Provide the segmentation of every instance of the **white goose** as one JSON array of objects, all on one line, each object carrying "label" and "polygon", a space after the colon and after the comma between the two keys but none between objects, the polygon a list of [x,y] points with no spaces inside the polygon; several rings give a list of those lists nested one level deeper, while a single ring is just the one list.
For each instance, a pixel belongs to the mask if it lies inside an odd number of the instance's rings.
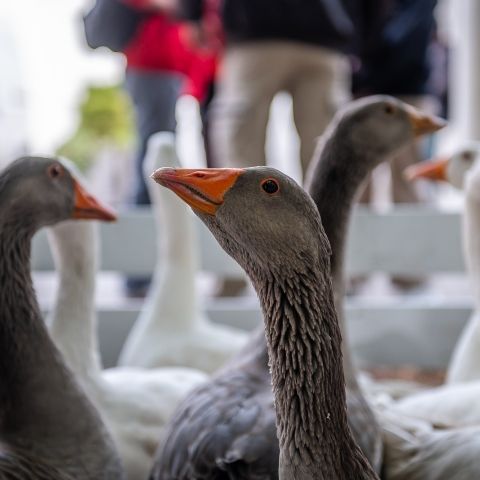
[{"label": "white goose", "polygon": [[193,388],[206,379],[204,372],[183,368],[169,368],[150,370],[135,368],[116,368],[103,370],[99,358],[96,328],[97,321],[94,304],[95,277],[97,262],[97,226],[91,222],[66,222],[51,229],[49,236],[57,269],[60,275],[58,295],[51,319],[51,335],[83,387],[100,412],[113,437],[126,468],[128,480],[142,480],[148,477],[152,459],[165,425],[180,400]]},{"label": "white goose", "polygon": [[[395,403],[389,402],[385,405],[375,405],[375,410],[383,431],[384,445],[383,478],[390,480],[468,480],[480,477],[480,409],[477,404],[480,393],[480,381],[448,385],[429,390],[410,396]],[[463,184],[461,171],[466,172],[465,187],[467,194],[467,203],[477,203],[480,211],[480,165],[476,165],[470,172],[465,165],[454,166],[450,161],[443,161],[440,170],[445,171],[442,175],[434,168],[423,166],[409,172],[410,177],[417,176],[419,169],[427,170],[429,176],[439,178],[449,171],[459,186]],[[467,162],[475,163],[473,159],[469,159],[466,155]]]},{"label": "white goose", "polygon": [[480,429],[479,425],[466,428],[434,428],[431,423],[420,419],[416,419],[387,408],[384,412],[376,408],[376,413],[382,427],[384,442],[384,458],[382,478],[388,480],[470,480],[480,478]]},{"label": "white goose", "polygon": [[471,171],[480,156],[480,144],[472,142],[472,144],[451,156],[427,163],[412,167],[406,173],[411,178],[426,178],[446,181],[457,188],[466,190],[463,220],[463,238],[465,262],[473,294],[474,304],[474,311],[467,325],[464,329],[455,347],[447,372],[447,383],[456,383],[480,380],[480,203],[476,189],[478,172]]},{"label": "white goose", "polygon": [[[247,338],[246,332],[231,327],[214,324],[199,307],[195,284],[198,259],[194,220],[187,206],[166,189],[160,189],[148,178],[147,183],[152,201],[157,228],[158,249],[157,264],[151,290],[141,313],[128,337],[120,356],[119,364],[150,368],[155,367],[177,365],[196,368],[211,373],[223,365],[245,345]],[[159,167],[178,167],[179,163],[176,153],[174,134],[162,132],[152,136],[149,142],[144,169],[146,178]]]},{"label": "white goose", "polygon": [[445,159],[409,170],[409,177],[414,178],[422,177],[447,180],[454,185],[465,190],[464,241],[466,261],[474,294],[475,311],[456,346],[449,368],[449,381],[446,385],[415,394],[396,402],[392,408],[394,412],[411,415],[437,425],[467,426],[480,423],[480,409],[478,399],[480,395],[480,259],[480,163],[476,161],[478,157],[478,151],[472,147]]}]

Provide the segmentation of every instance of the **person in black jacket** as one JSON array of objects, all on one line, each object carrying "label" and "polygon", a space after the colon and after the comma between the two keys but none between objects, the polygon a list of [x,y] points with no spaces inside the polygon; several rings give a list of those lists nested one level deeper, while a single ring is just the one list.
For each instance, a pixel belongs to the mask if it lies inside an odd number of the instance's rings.
[{"label": "person in black jacket", "polygon": [[[431,53],[436,30],[434,11],[438,0],[390,0],[390,8],[387,15],[382,22],[371,34],[370,40],[360,53],[361,63],[353,75],[353,94],[357,97],[368,95],[383,94],[392,95],[423,110],[432,113],[439,113],[439,99],[431,81],[434,57]],[[425,158],[424,140],[411,145],[389,162],[391,173],[391,195],[393,203],[416,203],[420,200],[414,185],[406,180],[403,173],[408,166]],[[371,183],[366,188],[362,201],[369,202],[371,194]]]},{"label": "person in black jacket", "polygon": [[[349,98],[350,86],[350,68],[345,54],[350,48],[356,30],[349,11],[352,0],[222,0],[220,6],[226,41],[225,53],[211,112],[211,132],[215,134],[211,142],[216,164],[228,166],[248,166],[265,164],[265,137],[271,101],[278,92],[286,91],[292,95],[294,120],[301,142],[300,156],[304,172],[312,156],[316,139],[322,132],[339,106]],[[201,23],[205,0],[180,0],[181,17],[198,27],[198,38],[202,38]]]},{"label": "person in black jacket", "polygon": [[[439,97],[443,92],[436,91],[431,80],[435,57],[432,53],[432,48],[436,30],[434,11],[438,0],[389,0],[388,10],[377,26],[369,31],[368,41],[363,43],[359,54],[360,62],[353,75],[353,94],[357,97],[375,94],[387,94],[395,96],[425,111],[432,113],[439,113]],[[406,180],[403,172],[409,165],[423,160],[426,156],[425,139],[412,143],[388,162],[391,175],[390,197],[393,203],[416,203],[420,201],[416,186]],[[404,289],[415,288],[423,282],[423,278],[402,275],[392,277],[392,282],[398,287]],[[362,203],[370,203],[373,183],[369,181],[361,199]],[[355,278],[353,284],[354,288],[360,284],[360,278]],[[446,78],[446,71],[439,74]]]},{"label": "person in black jacket", "polygon": [[[390,0],[390,8],[387,15],[376,29],[371,32],[370,38],[360,55],[361,61],[358,69],[353,76],[353,93],[356,97],[375,94],[386,94],[398,97],[404,101],[431,113],[438,113],[439,103],[437,96],[440,92],[435,92],[431,80],[434,57],[431,53],[436,27],[434,11],[438,0]],[[407,182],[403,174],[405,168],[413,163],[421,161],[425,154],[422,150],[423,143],[413,143],[389,162],[392,179],[391,195],[394,203],[415,203],[420,200],[412,182]],[[363,200],[369,201],[369,188]]]}]

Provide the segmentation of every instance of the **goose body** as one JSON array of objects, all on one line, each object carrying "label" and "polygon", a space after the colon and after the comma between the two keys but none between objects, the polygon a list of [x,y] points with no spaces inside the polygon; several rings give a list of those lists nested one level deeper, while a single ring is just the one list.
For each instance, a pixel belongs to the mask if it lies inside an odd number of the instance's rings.
[{"label": "goose body", "polygon": [[86,193],[63,164],[54,159],[26,157],[13,162],[0,175],[0,409],[2,416],[0,431],[0,479],[68,480],[120,480],[124,478],[123,469],[110,436],[94,406],[84,393],[51,340],[44,324],[32,285],[30,270],[30,254],[31,240],[35,232],[41,228],[71,218],[111,218],[111,214]]},{"label": "goose body", "polygon": [[[179,407],[167,431],[165,447],[156,463],[164,478],[188,479],[192,472],[198,473],[198,478],[212,478],[226,471],[234,478],[277,478],[278,444],[275,435],[273,400],[269,379],[268,356],[263,331],[255,334],[242,352],[206,384],[193,391]],[[397,122],[394,116],[391,136],[395,139],[393,148],[387,137],[383,145],[383,128],[377,138],[365,138],[367,144],[380,144],[379,151],[367,159],[360,157],[352,148],[345,158],[343,168],[351,164],[354,175],[348,186],[349,192],[333,192],[326,190],[324,199],[333,194],[333,206],[340,210],[336,225],[330,209],[322,212],[326,217],[326,228],[328,237],[335,232],[335,238],[330,238],[335,258],[332,263],[336,278],[334,289],[339,309],[343,291],[340,262],[346,227],[351,206],[349,200],[367,172],[392,152],[413,137],[414,133],[406,114],[400,118],[400,132],[396,134]],[[357,386],[352,368],[347,360],[346,364],[348,419],[356,440],[372,464],[379,472],[382,459],[382,446],[379,429],[371,410]],[[366,125],[354,137],[362,139],[371,129],[370,125],[375,112],[366,114],[363,110],[369,107],[357,102],[361,115],[358,123]],[[382,97],[370,100],[373,106],[377,105],[379,118],[375,126],[391,123],[388,114],[384,114],[385,101],[396,103],[391,99]],[[195,407],[200,399],[211,406],[211,410],[203,412]],[[252,417],[244,417],[242,407],[247,403],[256,415]],[[337,163],[326,164],[333,174],[338,170]],[[318,199],[323,198],[319,184],[315,183]],[[328,136],[335,134],[336,126],[331,126]],[[321,188],[332,188],[330,184]],[[338,180],[332,183],[335,188]],[[343,178],[339,173],[338,179]]]},{"label": "goose body", "polygon": [[50,324],[51,336],[64,355],[68,364],[102,415],[111,432],[126,469],[128,480],[141,480],[147,477],[154,454],[166,423],[173,413],[176,404],[185,397],[190,390],[206,380],[206,375],[199,371],[180,367],[156,369],[146,369],[130,367],[120,367],[103,370],[99,357],[96,329],[97,323],[94,298],[98,240],[98,232],[94,222],[66,222],[51,229],[49,236],[56,265],[60,275],[57,299]]},{"label": "goose body", "polygon": [[163,446],[157,454],[155,467],[151,479],[160,480],[186,480],[194,478],[200,480],[219,478],[226,475],[233,479],[278,479],[278,467],[279,449],[276,437],[275,414],[264,332],[262,327],[255,332],[245,348],[221,370],[215,374],[209,381],[193,390],[178,407],[166,430]]},{"label": "goose body", "polygon": [[445,428],[458,427],[466,427],[480,423],[480,410],[478,407],[478,400],[480,393],[480,382],[474,381],[450,385],[445,385],[416,393],[394,402],[390,408],[392,412],[397,412],[403,415],[408,415],[419,420],[424,420],[430,424]]},{"label": "goose body", "polygon": [[[322,228],[318,212],[307,193],[286,175],[268,167],[255,167],[244,169],[209,169],[205,170],[161,169],[154,173],[155,180],[174,191],[191,206],[222,246],[244,269],[252,281],[262,306],[272,379],[279,450],[278,476],[280,480],[374,479],[378,478],[354,440],[348,427],[341,350],[341,336],[334,305],[329,263],[330,247]],[[163,471],[161,457],[154,471],[153,478],[177,478]],[[273,472],[258,473],[254,476],[228,474],[228,478],[274,478]],[[246,421],[256,421],[257,410],[241,408]],[[242,442],[260,441],[261,437],[247,438]]]},{"label": "goose body", "polygon": [[464,428],[435,428],[430,422],[387,409],[383,412],[377,410],[377,415],[382,426],[385,448],[384,471],[384,478],[388,480],[469,480],[480,476],[480,429],[477,425]]},{"label": "goose body", "polygon": [[477,191],[480,186],[479,174],[471,171],[475,169],[478,173],[480,153],[480,143],[473,143],[450,156],[428,163],[410,168],[407,172],[411,179],[423,177],[438,181],[446,181],[455,187],[465,191],[465,200],[462,227],[465,262],[472,290],[474,303],[474,310],[457,343],[451,357],[447,371],[447,383],[454,384],[465,382],[480,381],[480,202]]},{"label": "goose body", "polygon": [[[466,480],[480,476],[480,432],[477,399],[480,392],[480,382],[471,382],[461,384],[447,385],[413,394],[396,402],[389,402],[385,405],[379,404],[374,407],[382,429],[384,444],[384,477],[389,480]],[[437,179],[444,177],[447,171],[451,172],[452,183],[459,186],[463,185],[466,173],[472,165],[471,159],[467,157],[466,162],[462,158],[457,166],[451,165],[447,168],[449,162],[445,160],[435,166],[421,164],[409,168],[408,175],[412,178],[422,175]]]},{"label": "goose body", "polygon": [[[459,427],[480,424],[480,409],[478,403],[478,399],[480,395],[480,381],[475,379],[480,369],[480,357],[476,349],[480,347],[480,333],[479,302],[480,259],[476,249],[480,246],[476,241],[480,238],[480,194],[480,164],[474,160],[474,156],[463,157],[463,151],[445,161],[443,169],[450,162],[450,171],[463,169],[463,175],[455,174],[459,186],[465,189],[465,201],[464,224],[466,258],[475,299],[475,311],[456,346],[449,370],[450,382],[440,387],[424,391],[407,397],[395,403],[392,410],[401,414],[411,415],[419,419],[425,420],[434,425],[454,426]],[[421,167],[423,174],[427,167],[431,174],[431,165]],[[446,178],[450,178],[447,173]]]},{"label": "goose body", "polygon": [[246,333],[232,327],[214,324],[200,307],[196,293],[195,283],[198,264],[198,256],[193,218],[187,207],[168,190],[153,188],[149,177],[152,171],[162,167],[175,167],[179,166],[175,148],[175,139],[174,134],[163,132],[152,135],[150,139],[144,166],[150,193],[157,230],[158,254],[153,283],[141,313],[130,333],[123,348],[119,361],[120,365],[150,368],[164,366],[183,366],[199,369],[208,373],[212,373],[227,362],[245,345],[247,337]]}]

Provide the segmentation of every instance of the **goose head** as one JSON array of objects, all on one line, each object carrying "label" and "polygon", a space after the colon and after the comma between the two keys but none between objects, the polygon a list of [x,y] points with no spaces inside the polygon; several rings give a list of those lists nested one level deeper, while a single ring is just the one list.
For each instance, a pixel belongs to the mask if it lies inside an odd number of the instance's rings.
[{"label": "goose head", "polygon": [[[48,232],[49,240],[53,248],[53,253],[57,266],[61,270],[65,265],[74,266],[73,268],[67,267],[71,272],[81,273],[87,266],[92,268],[93,276],[96,266],[98,243],[98,232],[95,222],[85,221],[86,222],[66,221],[54,225]],[[110,222],[117,219],[116,214],[106,206],[101,204],[87,193],[89,201],[93,200],[95,205],[89,206],[84,213],[90,219]],[[83,179],[83,176],[74,163],[64,158],[59,161],[68,171],[80,189],[84,190],[80,183]],[[76,214],[73,218],[85,218],[78,210]]]},{"label": "goose head", "polygon": [[446,125],[446,121],[433,115],[426,114],[415,108],[393,97],[384,95],[376,95],[367,97],[351,102],[338,112],[330,127],[337,132],[336,136],[351,145],[355,145],[357,151],[364,151],[372,157],[385,159],[416,138],[424,135],[433,133],[442,128]]},{"label": "goose head", "polygon": [[421,178],[437,181],[442,181],[447,182],[458,189],[463,189],[465,180],[468,172],[477,164],[480,157],[480,143],[472,143],[448,156],[438,157],[429,162],[414,165],[406,169],[405,174],[409,180]]},{"label": "goose head", "polygon": [[223,247],[248,273],[252,273],[252,266],[260,272],[270,271],[289,267],[285,264],[285,258],[289,258],[293,263],[298,260],[318,255],[320,237],[324,253],[329,252],[329,244],[321,226],[317,209],[310,196],[291,178],[275,169],[267,167],[252,167],[243,169],[182,169],[162,168],[153,173],[152,178],[158,183],[170,189],[191,206],[194,212],[203,221]]},{"label": "goose head", "polygon": [[0,175],[0,216],[11,219],[20,219],[34,230],[70,219],[99,219],[107,221],[115,220],[115,214],[107,207],[103,205],[88,192],[71,172],[65,162],[54,158],[30,157],[23,157],[10,164]]},{"label": "goose head", "polygon": [[[321,137],[306,177],[305,186],[318,205],[323,202],[320,198],[324,197],[326,208],[331,202],[322,193],[327,187],[336,191],[345,208],[350,208],[352,202],[351,198],[370,172],[382,162],[388,160],[420,136],[433,133],[445,126],[446,122],[438,117],[425,114],[413,107],[393,97],[381,95],[367,97],[351,102],[337,112],[332,122]],[[348,191],[348,195],[344,195],[344,188]]]}]

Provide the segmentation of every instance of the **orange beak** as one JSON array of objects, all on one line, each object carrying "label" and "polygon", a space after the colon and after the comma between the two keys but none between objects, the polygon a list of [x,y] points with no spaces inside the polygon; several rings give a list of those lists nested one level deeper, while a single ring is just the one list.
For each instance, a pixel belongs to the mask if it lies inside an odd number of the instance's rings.
[{"label": "orange beak", "polygon": [[447,125],[447,122],[443,119],[439,117],[432,115],[425,114],[421,112],[414,107],[408,106],[407,111],[413,130],[414,134],[416,137],[427,134],[431,134],[441,129]]},{"label": "orange beak", "polygon": [[75,179],[74,182],[74,193],[75,191],[74,208],[72,218],[77,219],[94,219],[106,221],[115,221],[117,218],[115,212],[108,207],[102,204],[85,190]]},{"label": "orange beak", "polygon": [[410,181],[420,178],[428,179],[434,181],[447,181],[447,172],[448,158],[440,158],[429,162],[413,165],[409,167],[405,170],[405,177]]},{"label": "orange beak", "polygon": [[151,176],[157,183],[171,190],[194,209],[207,214],[214,215],[219,207],[223,204],[225,194],[235,183],[238,177],[243,173],[242,169],[229,168],[201,169],[188,169],[160,168],[154,172]]}]

